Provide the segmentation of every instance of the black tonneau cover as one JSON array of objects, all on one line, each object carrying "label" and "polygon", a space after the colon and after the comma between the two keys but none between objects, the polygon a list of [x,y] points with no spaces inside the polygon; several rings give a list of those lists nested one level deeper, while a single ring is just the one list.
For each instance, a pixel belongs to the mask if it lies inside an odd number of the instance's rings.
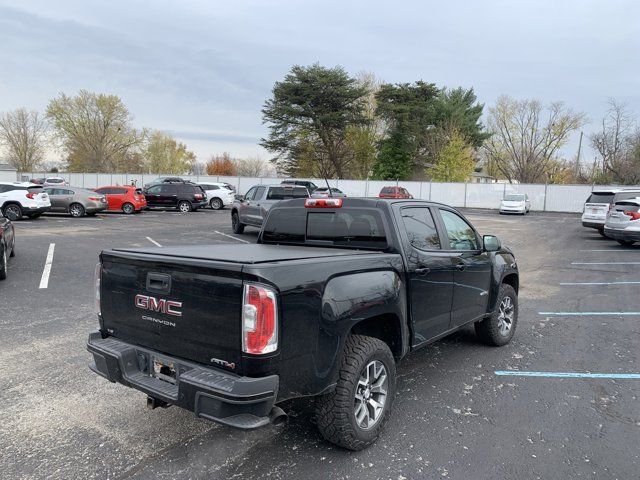
[{"label": "black tonneau cover", "polygon": [[285,246],[261,244],[219,244],[215,245],[180,246],[174,247],[155,247],[131,249],[113,249],[112,252],[118,252],[136,254],[145,254],[163,257],[168,257],[203,260],[211,260],[242,264],[254,264],[271,262],[352,255],[370,255],[378,253],[376,252],[361,250],[299,246]]}]

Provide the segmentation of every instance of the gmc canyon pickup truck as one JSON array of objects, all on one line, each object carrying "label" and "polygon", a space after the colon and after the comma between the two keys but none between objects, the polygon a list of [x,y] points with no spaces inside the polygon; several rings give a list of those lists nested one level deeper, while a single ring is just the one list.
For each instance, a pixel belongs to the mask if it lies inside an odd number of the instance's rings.
[{"label": "gmc canyon pickup truck", "polygon": [[473,322],[479,339],[496,347],[510,342],[517,325],[519,276],[514,254],[492,235],[481,237],[463,215],[447,205],[410,199],[390,200],[356,198],[286,199],[271,209],[255,244],[103,250],[95,275],[99,330],[89,335],[88,350],[94,355],[91,370],[107,379],[145,392],[149,407],[176,405],[193,411],[196,416],[239,428],[256,428],[285,418],[279,402],[301,396],[316,396],[317,426],[327,440],[348,449],[359,450],[376,441],[387,419],[396,393],[396,362],[409,353]]}]

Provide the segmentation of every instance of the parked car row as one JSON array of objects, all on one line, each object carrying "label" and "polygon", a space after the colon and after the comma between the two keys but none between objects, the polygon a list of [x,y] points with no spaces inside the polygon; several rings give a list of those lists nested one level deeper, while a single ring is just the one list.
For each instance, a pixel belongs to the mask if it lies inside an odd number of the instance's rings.
[{"label": "parked car row", "polygon": [[602,189],[593,191],[585,203],[581,220],[584,227],[596,229],[602,236],[613,239],[622,245],[631,245],[640,240],[640,188],[621,188],[619,189]]}]

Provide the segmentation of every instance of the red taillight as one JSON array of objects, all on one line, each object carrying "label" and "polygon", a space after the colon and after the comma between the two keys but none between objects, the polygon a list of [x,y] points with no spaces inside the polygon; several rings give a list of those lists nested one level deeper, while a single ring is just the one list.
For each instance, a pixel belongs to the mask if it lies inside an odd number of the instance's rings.
[{"label": "red taillight", "polygon": [[92,201],[105,201],[103,196],[102,197],[91,196],[87,198]]},{"label": "red taillight", "polygon": [[305,208],[340,208],[344,201],[340,198],[315,199],[314,199],[310,198],[305,200]]},{"label": "red taillight", "polygon": [[631,217],[632,220],[636,220],[640,219],[640,212],[628,211],[624,211],[623,213],[628,216]]},{"label": "red taillight", "polygon": [[203,194],[196,193],[195,195],[194,193],[194,198],[197,200],[199,200],[203,199]]},{"label": "red taillight", "polygon": [[244,297],[242,317],[242,346],[243,352],[253,354],[263,354],[273,352],[277,349],[278,339],[277,304],[275,291],[267,287],[253,284],[246,284],[244,287]]},{"label": "red taillight", "polygon": [[26,194],[26,197],[30,199],[34,199],[37,194],[29,192],[29,193]]}]

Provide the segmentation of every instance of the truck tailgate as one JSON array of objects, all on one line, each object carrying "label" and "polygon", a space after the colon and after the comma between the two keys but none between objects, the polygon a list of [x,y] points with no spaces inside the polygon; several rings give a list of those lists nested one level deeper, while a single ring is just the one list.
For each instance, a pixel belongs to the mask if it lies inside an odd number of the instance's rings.
[{"label": "truck tailgate", "polygon": [[220,365],[220,361],[239,365],[241,348],[240,326],[242,294],[242,265],[224,262],[208,261],[204,262],[188,259],[156,255],[152,252],[112,251],[102,252],[101,303],[102,326],[112,336],[132,344],[142,346],[174,356],[209,365]]}]

